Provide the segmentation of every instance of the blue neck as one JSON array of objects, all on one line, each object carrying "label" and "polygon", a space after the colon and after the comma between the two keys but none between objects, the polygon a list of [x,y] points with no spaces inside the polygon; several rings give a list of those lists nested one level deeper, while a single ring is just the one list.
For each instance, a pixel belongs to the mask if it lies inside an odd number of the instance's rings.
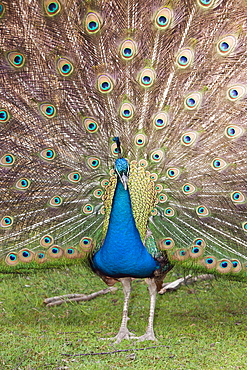
[{"label": "blue neck", "polygon": [[117,277],[131,276],[132,277],[150,277],[157,268],[159,268],[159,264],[148,252],[142,242],[138,231],[136,227],[132,211],[129,190],[124,190],[122,183],[118,180],[113,201],[108,230],[103,244],[101,248],[93,257],[93,266],[102,273],[108,276]]}]

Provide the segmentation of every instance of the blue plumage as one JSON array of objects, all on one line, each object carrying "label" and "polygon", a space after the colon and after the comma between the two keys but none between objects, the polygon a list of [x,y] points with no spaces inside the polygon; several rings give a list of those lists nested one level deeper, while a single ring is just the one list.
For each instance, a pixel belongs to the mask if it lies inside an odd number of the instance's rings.
[{"label": "blue plumage", "polygon": [[142,242],[134,220],[131,204],[129,189],[125,190],[123,185],[120,180],[118,180],[114,197],[113,202],[109,225],[106,237],[102,246],[98,252],[93,256],[93,266],[105,275],[119,278],[120,277],[128,276],[137,277],[148,277],[152,276],[154,271],[159,268],[159,264],[148,252]]}]

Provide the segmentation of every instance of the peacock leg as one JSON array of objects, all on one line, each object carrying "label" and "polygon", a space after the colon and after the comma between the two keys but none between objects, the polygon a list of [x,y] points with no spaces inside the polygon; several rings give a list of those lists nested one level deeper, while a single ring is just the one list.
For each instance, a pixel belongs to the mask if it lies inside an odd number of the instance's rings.
[{"label": "peacock leg", "polygon": [[154,279],[149,278],[146,280],[148,284],[148,288],[150,296],[150,312],[149,316],[148,325],[146,332],[146,333],[138,338],[139,341],[149,340],[153,340],[155,341],[157,340],[154,334],[153,325],[154,316],[156,299],[157,289]]},{"label": "peacock leg", "polygon": [[123,287],[124,297],[124,303],[123,310],[122,321],[118,334],[114,337],[108,339],[114,339],[115,343],[119,343],[124,339],[132,339],[137,338],[134,334],[129,331],[127,327],[127,321],[129,320],[128,315],[128,308],[130,295],[131,289],[131,278],[127,277],[123,278],[118,279],[121,281]]}]

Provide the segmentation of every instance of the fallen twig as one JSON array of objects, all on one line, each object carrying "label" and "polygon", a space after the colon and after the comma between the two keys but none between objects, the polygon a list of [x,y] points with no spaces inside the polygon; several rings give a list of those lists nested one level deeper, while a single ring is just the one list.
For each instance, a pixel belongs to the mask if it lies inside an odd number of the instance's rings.
[{"label": "fallen twig", "polygon": [[117,290],[117,287],[111,287],[92,293],[88,295],[82,294],[70,294],[66,295],[47,298],[44,301],[47,307],[56,306],[56,305],[60,305],[66,302],[71,302],[88,301],[97,297],[97,296],[106,294]]}]

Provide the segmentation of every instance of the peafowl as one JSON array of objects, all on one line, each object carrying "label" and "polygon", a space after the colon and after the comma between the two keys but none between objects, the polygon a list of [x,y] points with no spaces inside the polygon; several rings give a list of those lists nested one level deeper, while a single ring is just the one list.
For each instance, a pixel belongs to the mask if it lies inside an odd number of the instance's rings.
[{"label": "peafowl", "polygon": [[127,327],[129,298],[132,278],[146,278],[150,295],[150,312],[147,330],[140,340],[155,340],[153,325],[156,293],[168,271],[175,265],[194,271],[210,271],[230,279],[246,280],[247,272],[247,165],[246,161],[247,95],[247,3],[242,0],[11,0],[0,1],[0,84],[0,172],[1,195],[0,200],[0,272],[19,271],[73,263],[84,260],[109,286],[121,280],[125,296],[122,323],[115,342],[134,337]]}]

